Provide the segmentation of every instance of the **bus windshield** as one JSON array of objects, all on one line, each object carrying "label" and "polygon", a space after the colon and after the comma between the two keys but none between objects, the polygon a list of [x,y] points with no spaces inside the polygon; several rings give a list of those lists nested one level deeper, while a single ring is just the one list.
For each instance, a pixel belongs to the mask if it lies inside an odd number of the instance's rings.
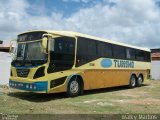
[{"label": "bus windshield", "polygon": [[16,60],[45,60],[47,59],[47,55],[43,53],[42,54],[41,47],[41,41],[37,41],[37,42],[24,43],[20,43],[18,44],[17,53],[15,57]]}]

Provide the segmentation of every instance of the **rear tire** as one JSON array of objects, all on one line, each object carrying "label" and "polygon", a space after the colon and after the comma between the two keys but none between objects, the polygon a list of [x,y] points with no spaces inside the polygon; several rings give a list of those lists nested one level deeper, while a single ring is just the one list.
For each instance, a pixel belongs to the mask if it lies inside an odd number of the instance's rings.
[{"label": "rear tire", "polygon": [[134,88],[136,85],[136,76],[134,75],[132,75],[130,79],[129,86],[129,88]]},{"label": "rear tire", "polygon": [[79,95],[80,95],[81,91],[81,86],[79,78],[77,76],[73,76],[75,77],[72,77],[68,84],[67,91],[68,98],[69,97],[75,97]]},{"label": "rear tire", "polygon": [[143,82],[143,76],[141,75],[139,75],[137,81],[136,80],[136,85],[137,87],[141,87]]}]

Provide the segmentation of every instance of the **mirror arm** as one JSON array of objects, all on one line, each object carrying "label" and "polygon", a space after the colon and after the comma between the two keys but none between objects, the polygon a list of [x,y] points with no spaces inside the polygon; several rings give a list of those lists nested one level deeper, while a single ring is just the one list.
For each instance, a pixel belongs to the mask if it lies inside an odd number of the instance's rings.
[{"label": "mirror arm", "polygon": [[47,36],[48,38],[48,36],[52,38],[53,38],[53,35],[51,34],[43,34],[42,38],[43,37]]},{"label": "mirror arm", "polygon": [[53,38],[53,35],[51,34],[46,33],[48,34],[43,34],[42,37],[42,49],[43,53],[48,54],[48,53],[47,47],[48,49],[47,45],[48,47],[48,42],[50,38]]}]

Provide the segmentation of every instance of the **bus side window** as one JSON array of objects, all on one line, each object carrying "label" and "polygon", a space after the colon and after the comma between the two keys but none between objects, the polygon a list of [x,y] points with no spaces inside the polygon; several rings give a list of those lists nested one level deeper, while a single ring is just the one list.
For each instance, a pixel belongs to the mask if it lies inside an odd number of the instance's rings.
[{"label": "bus side window", "polygon": [[150,62],[151,60],[151,56],[150,52],[145,52],[144,55],[145,58],[144,58],[146,62]]},{"label": "bus side window", "polygon": [[62,43],[58,43],[57,46],[57,51],[62,53],[65,52],[65,47],[66,46],[62,45]]},{"label": "bus side window", "polygon": [[126,58],[125,49],[124,47],[116,45],[113,45],[113,52],[114,58],[119,59],[125,59]]},{"label": "bus side window", "polygon": [[66,37],[58,37],[60,38],[55,38],[55,39],[50,41],[51,58],[51,60],[52,60],[56,61],[54,60],[61,62],[59,61],[64,62],[68,62],[66,61],[71,62],[75,61],[74,60],[75,43],[75,40],[72,38]]},{"label": "bus side window", "polygon": [[112,49],[112,45],[107,43],[102,42],[98,42],[97,47],[97,53],[99,57],[110,58],[114,57],[112,56],[113,50]]},{"label": "bus side window", "polygon": [[113,55],[112,45],[107,43],[106,42],[105,49],[105,54],[106,52],[105,57],[110,58],[114,57],[113,56],[112,53]]},{"label": "bus side window", "polygon": [[131,60],[135,60],[135,50],[130,48],[126,48],[126,58]]},{"label": "bus side window", "polygon": [[80,66],[86,63],[87,63],[87,53],[88,45],[86,44],[88,44],[86,40],[83,38],[78,38],[77,45],[77,51],[76,60],[77,58],[76,63],[76,67]]},{"label": "bus side window", "polygon": [[136,60],[141,61],[145,60],[144,59],[144,52],[139,50],[136,50]]},{"label": "bus side window", "polygon": [[101,42],[97,42],[97,51],[98,57],[105,57],[105,55],[107,51],[105,51],[105,43]]},{"label": "bus side window", "polygon": [[50,62],[47,72],[50,73],[66,70],[71,69],[73,67],[75,55],[75,40],[74,38],[66,37],[60,37],[56,38],[53,40],[49,42],[51,42],[50,45]]},{"label": "bus side window", "polygon": [[96,59],[97,59],[97,45],[96,41],[88,39],[89,38],[78,38],[77,49],[77,54],[76,58],[77,56],[76,67],[82,66],[80,65],[86,64]]},{"label": "bus side window", "polygon": [[88,44],[87,42],[88,48],[87,52],[89,56],[96,56],[96,52],[97,54],[96,49],[96,41],[92,40],[87,40]]}]

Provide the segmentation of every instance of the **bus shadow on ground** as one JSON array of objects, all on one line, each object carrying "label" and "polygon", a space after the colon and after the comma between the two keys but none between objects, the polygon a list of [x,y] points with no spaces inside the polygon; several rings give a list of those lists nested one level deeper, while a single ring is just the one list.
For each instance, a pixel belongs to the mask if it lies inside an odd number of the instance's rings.
[{"label": "bus shadow on ground", "polygon": [[[68,97],[66,93],[55,93],[51,94],[41,93],[25,92],[11,92],[6,95],[17,98],[24,100],[27,100],[33,102],[45,102],[53,100],[62,99],[67,99]],[[128,86],[119,86],[119,87],[103,88],[102,89],[90,90],[84,91],[84,92],[83,96],[88,95],[94,94],[95,95],[101,93],[113,92],[118,91],[125,90],[129,89]],[[150,86],[147,84],[143,84],[142,87],[146,86]]]},{"label": "bus shadow on ground", "polygon": [[62,99],[68,98],[67,97],[66,93],[56,93],[52,94],[54,93],[48,94],[44,93],[40,93],[26,92],[10,92],[12,93],[8,93],[8,97],[9,96],[17,98],[24,100],[27,100],[33,102],[45,102],[53,100]]}]

